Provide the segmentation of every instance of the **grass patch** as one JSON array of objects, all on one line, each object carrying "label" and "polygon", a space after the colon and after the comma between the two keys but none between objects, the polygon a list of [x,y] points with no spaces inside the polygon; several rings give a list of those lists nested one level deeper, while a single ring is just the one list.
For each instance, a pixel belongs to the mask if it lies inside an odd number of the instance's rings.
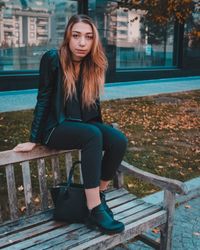
[{"label": "grass patch", "polygon": [[[169,94],[165,94],[147,97],[137,98],[130,98],[121,100],[103,101],[102,106],[103,119],[107,123],[117,122],[121,130],[125,133],[129,140],[128,150],[125,156],[125,160],[134,165],[140,168],[156,174],[185,181],[195,177],[200,176],[200,98],[200,91],[190,91],[181,93]],[[29,133],[34,110],[28,110],[26,111],[9,112],[0,114],[0,151],[8,150],[14,147],[17,143],[29,140]],[[125,185],[135,194],[142,196],[154,192],[158,189],[148,184],[142,182],[130,176],[125,176]],[[5,181],[5,174],[1,169],[0,176],[0,182]]]}]

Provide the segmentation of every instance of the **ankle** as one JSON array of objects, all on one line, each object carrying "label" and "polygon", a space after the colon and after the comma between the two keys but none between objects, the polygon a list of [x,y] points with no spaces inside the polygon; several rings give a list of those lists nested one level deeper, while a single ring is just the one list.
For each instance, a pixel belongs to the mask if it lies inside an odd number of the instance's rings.
[{"label": "ankle", "polygon": [[90,202],[89,204],[87,203],[88,210],[90,211],[94,208],[101,204],[101,201],[100,200],[96,202]]}]

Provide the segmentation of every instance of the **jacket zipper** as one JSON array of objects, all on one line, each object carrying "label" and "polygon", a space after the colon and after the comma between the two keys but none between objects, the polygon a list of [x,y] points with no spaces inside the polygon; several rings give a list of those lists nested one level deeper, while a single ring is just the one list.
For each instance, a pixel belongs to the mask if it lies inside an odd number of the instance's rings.
[{"label": "jacket zipper", "polygon": [[56,127],[54,127],[51,131],[46,141],[45,142],[46,145],[48,143],[51,136]]}]

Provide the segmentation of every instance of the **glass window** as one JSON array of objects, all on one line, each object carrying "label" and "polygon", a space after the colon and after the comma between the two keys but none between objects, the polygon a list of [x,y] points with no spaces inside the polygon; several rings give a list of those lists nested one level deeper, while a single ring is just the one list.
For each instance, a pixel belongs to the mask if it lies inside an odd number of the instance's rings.
[{"label": "glass window", "polygon": [[115,67],[117,71],[130,69],[147,68],[173,67],[174,35],[174,22],[165,26],[159,26],[146,18],[145,11],[139,10],[130,10],[118,7],[117,1],[101,0],[89,0],[89,15],[93,17],[96,20],[104,46],[106,46],[107,55],[110,62],[112,63],[114,57],[115,59]]},{"label": "glass window", "polygon": [[41,55],[48,49],[58,47],[63,38],[64,30],[67,22],[70,16],[78,12],[78,0],[56,0],[20,1],[6,0],[3,7],[0,8],[0,71],[15,70],[38,70]]},{"label": "glass window", "polygon": [[[145,11],[139,10],[125,10],[121,7],[117,12],[117,18],[116,22],[121,24],[117,26],[116,49],[116,68],[120,70],[122,69],[137,68],[160,67],[173,66],[173,48],[174,26],[172,23],[167,26],[159,26],[150,20],[146,20]],[[124,21],[124,25],[121,25],[123,19]]]},{"label": "glass window", "polygon": [[184,38],[184,60],[183,58],[184,65],[185,67],[194,69],[195,68],[199,68],[200,62],[200,5],[198,1],[196,1],[194,8],[194,10],[192,15],[187,21],[185,25]]}]

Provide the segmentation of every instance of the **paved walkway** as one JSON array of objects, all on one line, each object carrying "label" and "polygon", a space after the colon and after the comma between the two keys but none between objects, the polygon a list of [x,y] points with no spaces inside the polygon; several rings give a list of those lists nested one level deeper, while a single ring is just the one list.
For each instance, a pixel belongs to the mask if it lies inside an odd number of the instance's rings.
[{"label": "paved walkway", "polygon": [[[154,95],[162,93],[168,93],[200,89],[200,76],[196,76],[192,77],[187,77],[177,78],[163,79],[147,80],[143,81],[127,82],[114,83],[106,84],[105,90],[105,94],[102,96],[101,100],[105,100],[123,98],[145,96],[150,95]],[[22,110],[34,108],[36,101],[37,89],[30,89],[32,90],[14,91],[10,91],[0,92],[0,112],[4,112]]]}]

